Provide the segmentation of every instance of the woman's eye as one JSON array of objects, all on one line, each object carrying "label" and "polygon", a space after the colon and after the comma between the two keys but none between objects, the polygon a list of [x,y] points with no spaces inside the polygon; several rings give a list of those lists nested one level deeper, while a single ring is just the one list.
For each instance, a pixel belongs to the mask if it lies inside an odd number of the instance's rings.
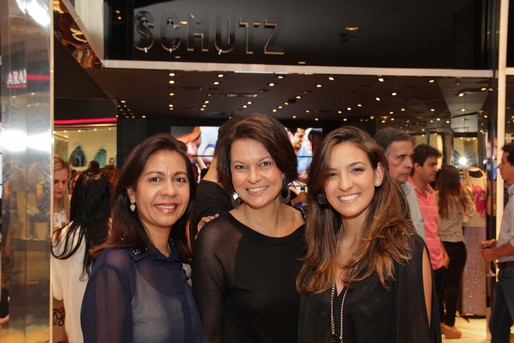
[{"label": "woman's eye", "polygon": [[175,182],[182,183],[187,183],[187,179],[184,177],[177,177],[175,180]]},{"label": "woman's eye", "polygon": [[364,169],[359,167],[355,168],[353,168],[352,171],[352,173],[360,173],[364,171]]},{"label": "woman's eye", "polygon": [[157,177],[152,177],[148,180],[151,182],[158,182],[160,179]]},{"label": "woman's eye", "polygon": [[268,167],[272,165],[272,162],[270,161],[265,161],[260,164],[264,167]]},{"label": "woman's eye", "polygon": [[242,165],[235,165],[234,168],[236,170],[243,170],[244,168],[244,166]]}]

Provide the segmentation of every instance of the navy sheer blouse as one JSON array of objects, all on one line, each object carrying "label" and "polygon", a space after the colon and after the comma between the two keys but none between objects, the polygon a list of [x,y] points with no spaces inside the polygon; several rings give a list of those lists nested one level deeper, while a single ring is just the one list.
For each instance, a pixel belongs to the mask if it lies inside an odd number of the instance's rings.
[{"label": "navy sheer blouse", "polygon": [[125,248],[123,249],[107,249],[102,252],[95,264],[85,292],[81,312],[81,319],[84,342],[154,342],[188,342],[195,343],[201,341],[201,326],[200,317],[182,263],[175,248],[168,258],[155,249],[145,252],[135,251]]}]

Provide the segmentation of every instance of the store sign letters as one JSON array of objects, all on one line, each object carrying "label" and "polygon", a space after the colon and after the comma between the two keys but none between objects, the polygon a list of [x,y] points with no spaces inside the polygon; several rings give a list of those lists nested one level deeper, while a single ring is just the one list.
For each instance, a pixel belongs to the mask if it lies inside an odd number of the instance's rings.
[{"label": "store sign letters", "polygon": [[267,18],[237,18],[229,16],[189,13],[185,19],[174,13],[168,12],[158,17],[147,11],[140,11],[135,13],[134,20],[134,46],[138,51],[148,52],[153,49],[161,49],[170,53],[199,52],[203,53],[214,52],[218,54],[228,54],[239,50],[247,55],[252,55],[257,52],[261,52],[265,55],[285,55],[283,50],[275,45],[283,25],[283,20],[278,18],[271,19]]}]

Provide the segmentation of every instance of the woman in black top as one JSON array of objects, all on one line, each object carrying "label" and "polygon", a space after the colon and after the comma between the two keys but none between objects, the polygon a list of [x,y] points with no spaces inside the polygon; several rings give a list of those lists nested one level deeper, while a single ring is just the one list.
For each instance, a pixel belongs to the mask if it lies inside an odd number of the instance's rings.
[{"label": "woman in black top", "polygon": [[286,342],[297,343],[299,296],[295,288],[295,281],[301,265],[298,259],[304,254],[303,217],[299,211],[288,205],[287,184],[297,177],[296,156],[283,126],[270,116],[256,114],[245,118],[235,124],[219,145],[217,168],[220,182],[229,194],[236,192],[242,204],[204,225],[196,241],[192,266],[193,290],[203,322],[203,342],[254,342],[267,343]]},{"label": "woman in black top", "polygon": [[302,294],[299,327],[299,343],[358,342],[367,343],[390,342],[437,342],[441,340],[436,297],[428,255],[422,239],[416,234],[408,217],[407,203],[399,186],[389,175],[387,161],[381,149],[367,133],[355,127],[343,127],[330,132],[323,140],[313,156],[308,179],[308,219],[306,229],[307,251],[297,283],[299,290]]}]

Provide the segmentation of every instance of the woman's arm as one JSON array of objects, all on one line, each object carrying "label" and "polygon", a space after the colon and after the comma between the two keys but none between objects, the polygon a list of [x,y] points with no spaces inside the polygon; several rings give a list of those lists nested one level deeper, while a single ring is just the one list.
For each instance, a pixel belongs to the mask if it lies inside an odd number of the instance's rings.
[{"label": "woman's arm", "polygon": [[428,326],[430,327],[431,322],[432,304],[432,271],[430,263],[428,256],[427,248],[424,248],[423,251],[422,269],[424,296],[425,294],[425,302],[428,319]]},{"label": "woman's arm", "polygon": [[[106,264],[105,257],[98,260],[93,272],[88,282],[83,300],[81,312],[81,323],[84,340],[85,343],[132,342],[133,338],[133,325],[131,305],[131,297],[129,289],[130,281],[119,269],[107,263]],[[121,251],[116,251],[117,255],[125,253]],[[130,258],[129,256],[125,254],[126,258]]]}]

